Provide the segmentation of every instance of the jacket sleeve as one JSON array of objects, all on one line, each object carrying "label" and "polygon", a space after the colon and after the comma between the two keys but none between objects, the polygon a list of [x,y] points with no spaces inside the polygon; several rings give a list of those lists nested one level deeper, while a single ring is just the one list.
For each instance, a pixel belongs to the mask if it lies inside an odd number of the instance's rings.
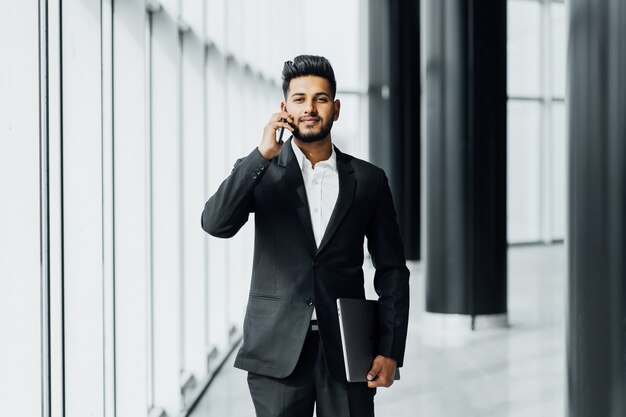
[{"label": "jacket sleeve", "polygon": [[214,237],[227,238],[234,236],[247,221],[250,213],[254,211],[254,190],[264,175],[270,162],[263,157],[256,147],[249,155],[236,162],[231,173],[222,183],[214,195],[208,200],[202,213],[201,222],[202,228]]},{"label": "jacket sleeve", "polygon": [[374,215],[366,233],[368,249],[371,255],[373,264],[375,268],[374,287],[379,297],[379,311],[380,339],[378,347],[378,354],[395,359],[400,367],[403,363],[408,324],[409,298],[409,271],[406,265],[404,250],[400,235],[391,193],[386,175],[382,172],[378,200]]}]

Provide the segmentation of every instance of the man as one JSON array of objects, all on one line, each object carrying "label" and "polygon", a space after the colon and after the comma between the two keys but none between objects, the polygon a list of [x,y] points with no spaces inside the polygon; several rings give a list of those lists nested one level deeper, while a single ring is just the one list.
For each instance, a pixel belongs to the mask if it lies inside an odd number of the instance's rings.
[{"label": "man", "polygon": [[[373,416],[375,388],[392,385],[396,367],[402,365],[407,330],[409,299],[408,281],[409,277],[388,182],[384,172],[371,164],[343,153],[332,144],[331,130],[340,113],[340,101],[335,99],[336,84],[332,67],[324,57],[303,55],[285,63],[283,71],[284,101],[280,103],[281,111],[273,115],[264,129],[262,141],[248,156],[237,161],[230,175],[206,204],[202,217],[202,228],[213,236],[231,238],[246,222],[251,212],[255,212],[255,241],[251,285],[244,325],[243,344],[236,357],[235,366],[248,371],[248,383],[257,416],[312,416],[315,403],[317,415],[322,417]],[[380,343],[366,383],[346,383],[336,303],[337,298],[364,298],[363,243],[366,236],[375,269],[374,285],[379,299]],[[285,142],[277,141],[277,131],[284,128],[292,132],[292,137]]]}]

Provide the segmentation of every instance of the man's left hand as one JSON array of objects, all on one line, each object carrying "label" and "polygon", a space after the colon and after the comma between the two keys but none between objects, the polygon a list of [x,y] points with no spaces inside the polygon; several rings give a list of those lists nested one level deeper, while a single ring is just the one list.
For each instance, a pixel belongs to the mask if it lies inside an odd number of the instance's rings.
[{"label": "man's left hand", "polygon": [[369,371],[367,376],[369,388],[384,387],[389,387],[393,384],[397,365],[397,361],[391,358],[385,357],[379,354],[374,360],[370,371]]}]

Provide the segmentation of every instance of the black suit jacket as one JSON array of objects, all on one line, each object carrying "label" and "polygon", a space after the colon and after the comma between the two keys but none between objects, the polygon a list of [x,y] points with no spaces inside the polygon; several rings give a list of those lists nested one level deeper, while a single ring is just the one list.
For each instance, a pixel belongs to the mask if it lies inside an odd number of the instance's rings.
[{"label": "black suit jacket", "polygon": [[409,276],[388,181],[384,171],[369,163],[336,150],[339,185],[338,198],[319,248],[316,247],[307,198],[300,167],[293,152],[290,140],[285,143],[279,156],[268,162],[256,148],[248,156],[237,161],[230,175],[206,204],[202,216],[202,228],[211,235],[224,238],[232,237],[247,221],[251,212],[255,212],[255,236],[252,278],[243,331],[243,344],[236,357],[235,366],[251,372],[279,378],[287,376],[295,369],[315,305],[322,345],[328,369],[336,379],[346,381],[336,305],[337,297],[364,299],[363,244],[366,236],[375,269],[374,287],[379,296],[379,312],[381,337],[377,353],[396,359],[402,366],[407,331],[409,300],[408,280]]}]

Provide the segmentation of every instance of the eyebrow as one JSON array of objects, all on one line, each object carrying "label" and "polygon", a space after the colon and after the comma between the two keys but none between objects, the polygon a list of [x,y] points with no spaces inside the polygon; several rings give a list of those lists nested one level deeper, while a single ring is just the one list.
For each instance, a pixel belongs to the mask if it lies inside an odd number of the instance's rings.
[{"label": "eyebrow", "polygon": [[[313,94],[314,97],[323,96],[321,95],[326,96],[330,98],[330,96],[328,93],[324,92],[320,92]],[[306,94],[304,93],[294,93],[291,95],[292,97],[297,96],[306,96]]]}]

